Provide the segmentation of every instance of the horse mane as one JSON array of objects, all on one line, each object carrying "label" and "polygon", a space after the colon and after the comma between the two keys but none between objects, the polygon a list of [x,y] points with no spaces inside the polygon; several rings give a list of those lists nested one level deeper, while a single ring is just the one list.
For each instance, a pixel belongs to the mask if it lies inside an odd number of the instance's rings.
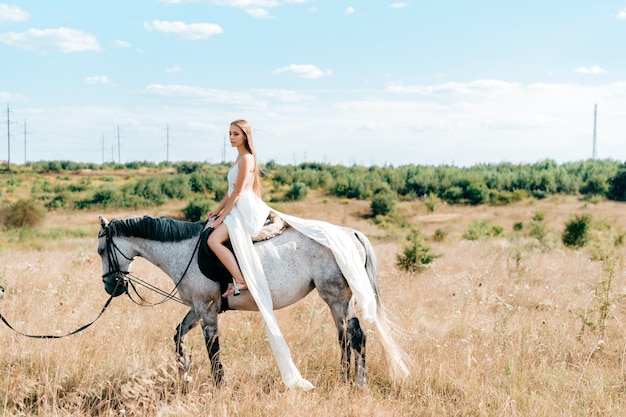
[{"label": "horse mane", "polygon": [[135,237],[164,242],[175,242],[185,240],[199,236],[205,226],[205,222],[195,222],[181,221],[166,217],[161,217],[157,218],[146,215],[144,216],[118,220],[114,219],[108,224],[108,229],[111,236]]}]

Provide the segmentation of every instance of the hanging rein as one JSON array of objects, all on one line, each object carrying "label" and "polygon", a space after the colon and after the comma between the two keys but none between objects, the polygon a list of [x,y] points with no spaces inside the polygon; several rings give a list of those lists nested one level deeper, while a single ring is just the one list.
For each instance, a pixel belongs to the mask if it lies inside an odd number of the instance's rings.
[{"label": "hanging rein", "polygon": [[[200,244],[200,237],[198,240],[188,263],[180,279],[173,289],[168,293],[149,283],[133,275],[128,271],[122,271],[119,265],[118,254],[130,261],[134,259],[125,255],[114,242],[112,237],[106,229],[105,234],[107,250],[107,254],[111,270],[101,277],[106,278],[112,275],[116,275],[115,287],[97,317],[92,321],[65,335],[34,335],[24,333],[14,328],[0,312],[0,320],[10,329],[22,336],[30,338],[41,339],[59,339],[74,335],[86,329],[95,323],[104,313],[114,298],[124,293],[126,293],[131,301],[137,305],[142,306],[157,306],[169,300],[173,300],[184,305],[186,304],[176,295],[179,286],[189,269]],[[165,297],[157,303],[151,303],[145,300],[137,291],[135,285],[140,285]],[[129,285],[141,302],[136,301],[131,295],[128,290]]]},{"label": "hanging rein", "polygon": [[[137,305],[150,307],[162,304],[169,300],[173,300],[181,304],[186,305],[180,298],[176,296],[179,286],[186,275],[193,261],[200,244],[201,238],[200,236],[197,241],[188,263],[180,278],[173,289],[169,293],[151,284],[132,274],[128,271],[122,271],[119,265],[118,254],[129,261],[134,260],[134,257],[130,257],[124,254],[115,243],[111,235],[105,230],[108,260],[111,270],[101,277],[106,278],[112,275],[116,275],[116,284],[114,292],[115,296],[120,295],[125,292],[131,301]],[[135,285],[140,285],[164,297],[163,299],[155,303],[149,302],[137,292]],[[141,302],[135,300],[127,288],[131,287],[135,295]],[[116,294],[118,288],[121,283],[125,291]]]}]

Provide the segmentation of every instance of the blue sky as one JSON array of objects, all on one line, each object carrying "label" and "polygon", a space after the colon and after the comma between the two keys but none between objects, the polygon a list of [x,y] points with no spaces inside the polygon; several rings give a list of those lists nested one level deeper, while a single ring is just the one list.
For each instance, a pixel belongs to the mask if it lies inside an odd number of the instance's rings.
[{"label": "blue sky", "polygon": [[626,160],[626,0],[498,2],[494,1],[280,0],[187,0],[16,1],[0,2],[0,160],[8,159],[7,109],[10,105],[11,162],[66,159],[85,162],[128,161],[205,161],[214,163],[235,158],[235,151],[224,143],[230,121],[243,117],[252,123],[259,160],[283,164],[307,162],[372,165],[516,163],[553,159],[560,163],[591,158],[593,149],[593,109],[598,104],[596,157]]}]

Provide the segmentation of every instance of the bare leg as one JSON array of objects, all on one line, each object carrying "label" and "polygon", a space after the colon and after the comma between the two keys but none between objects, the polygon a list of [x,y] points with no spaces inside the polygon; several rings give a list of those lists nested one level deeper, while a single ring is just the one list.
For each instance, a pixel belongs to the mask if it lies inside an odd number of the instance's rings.
[{"label": "bare leg", "polygon": [[[236,260],[235,256],[225,244],[229,239],[228,229],[223,223],[212,232],[210,234],[207,240],[208,245],[228,270],[233,277],[236,284],[239,289],[247,289],[247,285]],[[234,287],[229,287],[229,289],[221,296],[226,297],[234,293]]]}]

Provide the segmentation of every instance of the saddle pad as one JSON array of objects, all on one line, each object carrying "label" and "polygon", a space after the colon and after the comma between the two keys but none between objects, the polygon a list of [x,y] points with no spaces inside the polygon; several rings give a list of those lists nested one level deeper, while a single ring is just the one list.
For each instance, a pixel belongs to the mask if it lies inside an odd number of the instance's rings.
[{"label": "saddle pad", "polygon": [[[208,246],[207,242],[208,236],[215,230],[211,228],[207,228],[201,233],[198,251],[198,266],[202,273],[208,278],[221,284],[226,284],[226,286],[232,281],[232,277],[228,271],[211,249]],[[229,241],[225,244],[232,252],[232,247]]]}]

